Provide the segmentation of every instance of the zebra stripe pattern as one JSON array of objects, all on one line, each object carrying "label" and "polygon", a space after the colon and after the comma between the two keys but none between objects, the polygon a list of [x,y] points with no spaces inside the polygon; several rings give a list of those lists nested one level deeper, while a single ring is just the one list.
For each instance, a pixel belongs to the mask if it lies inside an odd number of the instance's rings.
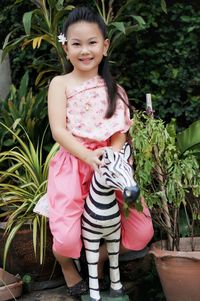
[{"label": "zebra stripe pattern", "polygon": [[[97,301],[101,300],[100,296],[98,278],[98,272],[97,268],[99,257],[99,252],[100,240],[103,238],[106,242],[109,259],[110,275],[111,284],[110,293],[111,296],[119,296],[123,295],[123,289],[120,281],[119,264],[118,260],[119,256],[120,239],[121,231],[121,219],[118,204],[116,199],[115,190],[125,191],[128,196],[132,198],[133,203],[139,195],[139,189],[133,177],[133,171],[131,166],[129,165],[128,160],[131,155],[131,147],[127,142],[120,152],[115,152],[110,148],[106,148],[102,160],[103,163],[98,172],[94,172],[88,196],[86,199],[82,220],[82,236],[85,248],[89,274],[90,301]],[[132,191],[137,191],[137,193],[133,195]]]}]

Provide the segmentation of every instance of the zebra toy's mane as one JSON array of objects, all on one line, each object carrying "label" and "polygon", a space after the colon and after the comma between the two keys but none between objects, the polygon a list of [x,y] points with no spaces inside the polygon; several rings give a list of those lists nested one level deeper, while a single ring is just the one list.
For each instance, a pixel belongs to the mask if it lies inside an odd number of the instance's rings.
[{"label": "zebra toy's mane", "polygon": [[100,241],[103,237],[106,241],[110,264],[111,296],[121,296],[123,293],[122,285],[120,279],[118,261],[121,227],[121,217],[115,191],[120,189],[123,193],[125,198],[128,197],[133,201],[135,201],[139,194],[139,189],[133,177],[133,171],[128,161],[131,155],[131,149],[130,145],[126,143],[120,152],[115,152],[110,148],[105,149],[102,159],[102,164],[97,172],[96,170],[93,175],[89,193],[86,199],[82,220],[82,236],[85,248],[88,265],[89,275],[90,301],[99,301],[100,300],[97,270],[99,247]]},{"label": "zebra toy's mane", "polygon": [[[121,190],[123,190],[123,185],[128,186],[136,185],[136,184],[133,178],[133,170],[128,161],[131,156],[131,149],[130,144],[126,143],[120,152],[115,152],[110,148],[105,149],[104,155],[102,160],[103,162],[102,166],[100,166],[99,170],[101,177],[101,179],[99,178],[102,182],[106,179],[107,186],[110,186],[110,188],[114,188],[118,189],[120,184]],[[117,179],[117,184],[116,182]],[[121,181],[122,183],[119,182]]]}]

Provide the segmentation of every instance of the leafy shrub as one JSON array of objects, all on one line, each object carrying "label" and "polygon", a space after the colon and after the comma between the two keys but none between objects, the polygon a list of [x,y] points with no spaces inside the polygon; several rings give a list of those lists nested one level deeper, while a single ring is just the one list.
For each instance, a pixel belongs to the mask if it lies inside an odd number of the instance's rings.
[{"label": "leafy shrub", "polygon": [[118,76],[128,92],[133,104],[140,108],[144,108],[145,104],[145,93],[152,93],[153,99],[153,106],[157,114],[161,118],[168,122],[173,117],[177,118],[177,125],[179,129],[184,128],[200,117],[200,108],[199,104],[200,98],[200,64],[199,42],[200,28],[199,9],[195,9],[191,4],[179,3],[168,4],[167,9],[167,14],[165,14],[159,5],[159,1],[154,0],[150,3],[136,1],[134,9],[138,15],[142,16],[146,23],[146,30],[139,32],[131,38],[127,44],[126,48],[121,49],[122,55],[116,54],[115,58],[118,63]]},{"label": "leafy shrub", "polygon": [[54,144],[50,150],[48,156],[43,157],[43,145],[45,132],[43,132],[40,140],[35,147],[24,128],[22,130],[26,139],[26,143],[20,138],[18,134],[14,132],[4,124],[0,122],[0,129],[6,128],[9,133],[14,136],[19,146],[15,146],[7,151],[0,152],[0,165],[6,166],[6,168],[0,168],[0,189],[1,193],[0,210],[0,220],[6,222],[5,232],[6,236],[6,240],[4,248],[3,263],[5,269],[6,259],[10,245],[18,230],[24,225],[29,224],[33,231],[33,246],[35,254],[39,248],[40,265],[44,262],[46,250],[46,240],[47,226],[48,222],[46,217],[39,215],[33,211],[34,208],[39,199],[46,193],[47,185],[47,178],[50,159],[54,156],[58,149],[58,143]]},{"label": "leafy shrub", "polygon": [[[27,71],[22,78],[19,87],[12,85],[11,86],[10,92],[6,100],[0,101],[0,121],[4,123],[9,129],[13,129],[20,137],[26,139],[26,136],[24,136],[24,132],[19,124],[25,128],[28,135],[34,144],[37,145],[38,141],[41,137],[41,134],[48,125],[47,110],[47,89],[44,88],[40,90],[35,94],[33,93],[32,88],[29,88],[29,74]],[[8,148],[13,147],[16,143],[15,136],[10,135],[9,131],[5,127],[1,129],[0,148]],[[50,137],[47,137],[48,141],[46,141],[47,146],[50,141]]]}]

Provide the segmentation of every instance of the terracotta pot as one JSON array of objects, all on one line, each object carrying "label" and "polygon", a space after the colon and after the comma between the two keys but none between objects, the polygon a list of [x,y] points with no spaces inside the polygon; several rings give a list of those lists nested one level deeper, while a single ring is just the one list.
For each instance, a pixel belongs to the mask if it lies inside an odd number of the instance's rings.
[{"label": "terracotta pot", "polygon": [[4,301],[19,297],[22,293],[22,283],[21,279],[7,272],[0,268],[0,301]]},{"label": "terracotta pot", "polygon": [[166,251],[166,241],[160,241],[155,243],[151,246],[150,253],[154,255],[155,263],[165,296],[166,296],[167,301],[200,301],[200,237],[194,239],[195,245],[195,251],[191,251],[190,238],[180,238],[180,251]]},{"label": "terracotta pot", "polygon": [[14,296],[16,298],[21,296],[22,292],[22,281],[20,281],[1,287],[0,288],[0,301],[5,301],[13,299]]},{"label": "terracotta pot", "polygon": [[[6,270],[14,275],[18,274],[22,277],[26,274],[30,275],[33,281],[41,282],[49,280],[50,278],[54,280],[62,277],[62,273],[59,265],[57,264],[55,265],[55,258],[52,252],[52,236],[49,229],[47,235],[46,255],[44,264],[40,266],[39,259],[39,250],[37,253],[37,257],[35,257],[33,245],[33,235],[32,231],[29,226],[25,226],[20,230],[18,231],[13,240],[10,246],[6,262]],[[4,230],[0,228],[0,262],[4,261],[3,260],[3,254],[6,237],[4,234]],[[38,245],[39,243],[39,236],[38,238]]]}]

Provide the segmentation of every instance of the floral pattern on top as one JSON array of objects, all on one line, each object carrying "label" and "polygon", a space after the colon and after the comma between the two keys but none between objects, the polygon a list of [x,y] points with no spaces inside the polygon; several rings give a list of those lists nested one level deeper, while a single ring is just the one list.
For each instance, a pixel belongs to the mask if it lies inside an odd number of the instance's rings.
[{"label": "floral pattern on top", "polygon": [[[126,133],[129,129],[131,124],[130,115],[129,109],[119,96],[118,98],[116,110],[113,116],[109,119],[105,118],[105,114],[107,109],[107,95],[105,83],[103,79],[98,75],[86,81],[74,89],[69,93],[66,92],[67,102],[66,115],[67,125],[67,129],[75,136],[81,138],[98,141],[104,141],[108,139],[117,132]],[[118,92],[123,98],[126,103],[128,103],[127,95],[122,87],[118,85]]]}]

